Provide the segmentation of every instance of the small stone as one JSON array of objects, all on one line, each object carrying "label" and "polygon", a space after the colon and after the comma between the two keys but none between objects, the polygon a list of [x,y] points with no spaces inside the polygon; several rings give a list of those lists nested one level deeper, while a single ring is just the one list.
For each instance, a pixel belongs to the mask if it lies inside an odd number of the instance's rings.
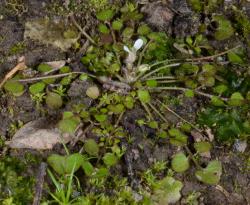
[{"label": "small stone", "polygon": [[238,152],[244,153],[247,147],[247,141],[245,140],[236,139],[233,146],[233,149]]}]

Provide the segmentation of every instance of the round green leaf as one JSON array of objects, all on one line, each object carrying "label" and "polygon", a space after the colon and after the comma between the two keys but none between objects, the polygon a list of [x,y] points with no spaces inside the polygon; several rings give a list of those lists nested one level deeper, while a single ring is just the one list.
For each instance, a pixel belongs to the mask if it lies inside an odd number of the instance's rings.
[{"label": "round green leaf", "polygon": [[116,20],[112,22],[112,27],[114,30],[118,30],[119,31],[123,26],[123,22],[120,20]]},{"label": "round green leaf", "polygon": [[140,101],[143,103],[149,103],[150,101],[150,95],[148,91],[146,90],[138,90],[137,93],[138,96]]},{"label": "round green leaf", "polygon": [[106,153],[103,158],[104,163],[108,166],[112,166],[116,164],[118,160],[117,156],[113,153]]},{"label": "round green leaf", "polygon": [[34,95],[38,93],[40,93],[44,91],[46,84],[43,82],[38,82],[36,83],[31,85],[29,88],[30,93]]},{"label": "round green leaf", "polygon": [[59,129],[64,133],[69,133],[73,134],[75,131],[80,122],[80,120],[76,117],[69,117],[71,118],[66,118],[61,120],[58,125]]},{"label": "round green leaf", "polygon": [[108,27],[104,24],[99,24],[98,27],[99,32],[106,34],[108,34],[110,32]]},{"label": "round green leaf", "polygon": [[49,92],[46,97],[46,103],[49,108],[54,109],[58,109],[62,106],[63,102],[62,97],[58,94],[53,92]]},{"label": "round green leaf", "polygon": [[86,140],[86,141],[84,145],[84,148],[87,153],[92,156],[96,156],[97,158],[99,151],[99,147],[95,140],[91,139],[90,139]]},{"label": "round green leaf", "polygon": [[97,19],[101,21],[108,21],[112,19],[114,15],[114,11],[110,9],[106,9],[108,10],[104,10],[96,14]]},{"label": "round green leaf", "polygon": [[200,153],[209,152],[212,147],[212,146],[209,142],[203,141],[199,142],[194,143],[194,147],[196,151]]},{"label": "round green leaf", "polygon": [[9,92],[13,95],[19,97],[17,96],[21,96],[24,93],[25,89],[24,91],[24,86],[20,83],[16,81],[7,81],[4,85],[4,89]]},{"label": "round green leaf", "polygon": [[220,161],[214,160],[215,161],[211,161],[205,169],[200,170],[196,171],[196,173],[195,174],[199,181],[203,181],[201,182],[211,185],[215,185],[219,183],[220,177],[222,173],[222,166]]},{"label": "round green leaf", "polygon": [[171,162],[172,169],[175,171],[181,173],[179,172],[183,172],[186,171],[189,167],[189,163],[188,159],[185,155],[185,154],[181,152],[176,154],[175,154]]}]

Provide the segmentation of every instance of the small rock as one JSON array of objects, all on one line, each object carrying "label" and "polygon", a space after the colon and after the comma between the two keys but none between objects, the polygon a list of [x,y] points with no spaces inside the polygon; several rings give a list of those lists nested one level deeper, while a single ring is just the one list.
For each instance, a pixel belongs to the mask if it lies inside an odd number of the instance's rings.
[{"label": "small rock", "polygon": [[244,153],[247,147],[247,141],[245,140],[236,139],[233,146],[234,151],[235,151],[239,152]]}]

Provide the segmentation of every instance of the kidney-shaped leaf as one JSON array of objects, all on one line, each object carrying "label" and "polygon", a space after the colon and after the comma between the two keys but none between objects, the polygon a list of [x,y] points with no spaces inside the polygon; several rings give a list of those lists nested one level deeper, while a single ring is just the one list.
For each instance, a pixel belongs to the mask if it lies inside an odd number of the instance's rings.
[{"label": "kidney-shaped leaf", "polygon": [[198,180],[202,181],[202,182],[210,185],[214,185],[218,183],[220,179],[220,177],[222,173],[222,166],[220,161],[214,160],[215,161],[211,161],[205,169],[200,170],[196,171],[196,173],[195,174],[198,179]]}]

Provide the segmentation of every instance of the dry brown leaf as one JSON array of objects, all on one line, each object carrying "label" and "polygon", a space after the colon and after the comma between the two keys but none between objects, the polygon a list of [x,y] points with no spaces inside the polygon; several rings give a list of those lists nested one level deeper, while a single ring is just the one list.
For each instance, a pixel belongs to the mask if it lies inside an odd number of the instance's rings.
[{"label": "dry brown leaf", "polygon": [[64,60],[60,60],[56,61],[46,62],[44,63],[48,65],[54,70],[55,68],[55,70],[59,69],[65,65],[66,63],[66,61]]},{"label": "dry brown leaf", "polygon": [[48,149],[52,149],[55,144],[63,142],[66,143],[70,140],[70,136],[68,135],[63,135],[56,129],[49,129],[39,128],[40,123],[41,124],[42,120],[40,119],[38,120],[32,121],[26,124],[20,129],[19,129],[13,137],[11,141],[6,142],[7,145],[12,148],[22,149],[24,148],[41,150]]},{"label": "dry brown leaf", "polygon": [[8,79],[12,78],[17,72],[26,69],[24,68],[28,68],[27,67],[25,63],[25,58],[26,57],[22,56],[18,59],[18,64],[7,73],[4,78],[0,84],[0,89],[1,89]]},{"label": "dry brown leaf", "polygon": [[199,132],[195,130],[193,130],[192,129],[191,134],[193,137],[195,142],[205,141],[203,140],[205,140],[203,135]]},{"label": "dry brown leaf", "polygon": [[211,129],[209,128],[208,127],[205,131],[207,135],[210,142],[212,142],[214,139],[214,134],[213,134]]}]

